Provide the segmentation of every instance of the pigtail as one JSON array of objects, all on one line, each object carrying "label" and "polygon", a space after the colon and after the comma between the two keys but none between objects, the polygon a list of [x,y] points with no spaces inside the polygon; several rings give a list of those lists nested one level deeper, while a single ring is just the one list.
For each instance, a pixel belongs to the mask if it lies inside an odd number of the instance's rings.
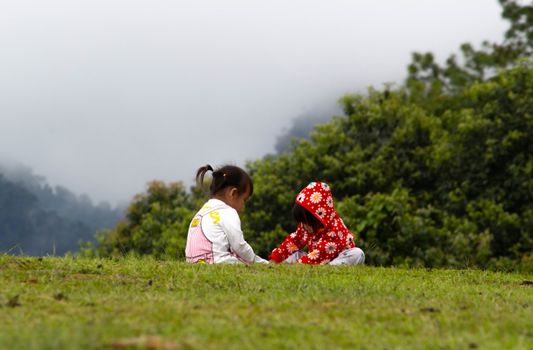
[{"label": "pigtail", "polygon": [[205,166],[201,167],[197,170],[196,177],[196,181],[197,187],[203,190],[204,183],[204,179],[205,175],[208,171],[213,171],[213,167],[212,169],[211,165],[208,164]]},{"label": "pigtail", "polygon": [[213,172],[212,177],[213,175],[213,180],[210,187],[211,194],[214,194],[218,192],[225,187],[226,179],[227,175],[222,171],[218,170]]},{"label": "pigtail", "polygon": [[207,165],[199,168],[196,174],[196,180],[197,186],[204,191],[204,179],[205,175],[208,171],[212,171],[212,180],[209,189],[210,195],[213,196],[228,187],[232,186],[237,188],[240,193],[244,193],[248,190],[249,195],[253,195],[253,182],[250,176],[242,169],[236,166],[228,165],[223,166],[215,170],[208,164]]}]

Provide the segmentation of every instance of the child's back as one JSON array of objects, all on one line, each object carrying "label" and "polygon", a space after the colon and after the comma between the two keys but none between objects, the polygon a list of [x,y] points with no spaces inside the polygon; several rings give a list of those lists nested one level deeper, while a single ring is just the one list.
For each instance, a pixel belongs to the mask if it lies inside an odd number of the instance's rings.
[{"label": "child's back", "polygon": [[[256,255],[251,247],[244,239],[238,212],[242,210],[247,199],[253,193],[253,184],[250,178],[242,169],[232,166],[225,166],[213,172],[213,181],[210,187],[211,197],[192,219],[189,229],[185,253],[188,262],[195,263],[236,263],[240,262],[249,263],[257,262],[266,263],[267,261]],[[203,177],[207,171],[214,170],[209,166],[199,168],[197,175],[198,182],[203,182]]]}]

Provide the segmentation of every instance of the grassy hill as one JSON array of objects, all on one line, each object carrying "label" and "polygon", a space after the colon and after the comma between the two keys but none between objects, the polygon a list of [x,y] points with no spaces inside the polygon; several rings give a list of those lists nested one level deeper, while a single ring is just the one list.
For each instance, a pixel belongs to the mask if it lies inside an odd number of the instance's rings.
[{"label": "grassy hill", "polygon": [[297,349],[533,349],[533,276],[529,274],[511,274],[472,270],[413,270],[389,268],[275,265],[271,266],[209,266],[131,257],[116,260],[63,258],[28,258],[0,255],[0,349]]}]

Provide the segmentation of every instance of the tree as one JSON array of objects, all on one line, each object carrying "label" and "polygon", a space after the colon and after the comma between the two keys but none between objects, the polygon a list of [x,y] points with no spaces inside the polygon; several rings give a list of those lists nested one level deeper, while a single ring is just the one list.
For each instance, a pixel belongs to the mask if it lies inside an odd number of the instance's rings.
[{"label": "tree", "polygon": [[[449,56],[444,66],[438,65],[432,53],[413,53],[412,62],[408,67],[408,76],[406,82],[406,86],[412,99],[419,103],[424,103],[427,108],[429,103],[446,102],[446,94],[453,94],[474,83],[483,81],[492,76],[499,70],[512,67],[522,60],[530,60],[533,52],[533,5],[521,5],[515,0],[499,0],[502,7],[502,17],[508,21],[511,27],[506,31],[504,41],[500,43],[483,42],[480,49],[476,49],[469,43],[462,44],[460,48],[461,54],[461,60],[454,54]],[[436,104],[441,108],[447,104]]]},{"label": "tree", "polygon": [[98,236],[99,244],[97,248],[97,253],[102,256],[120,255],[130,252],[152,255],[158,257],[184,257],[186,234],[190,221],[195,212],[195,199],[187,193],[182,183],[174,183],[168,184],[158,181],[153,181],[147,184],[147,192],[136,195],[126,212],[126,218],[117,224],[113,229],[100,232]]},{"label": "tree", "polygon": [[506,259],[515,261],[526,257],[532,249],[533,157],[533,69],[528,65],[522,65],[502,72],[488,81],[471,84],[456,94],[447,96],[451,106],[441,114],[412,101],[404,89],[383,92],[370,90],[367,96],[346,96],[340,101],[346,114],[316,128],[309,141],[301,140],[290,153],[251,162],[249,167],[257,189],[248,206],[244,222],[251,241],[260,247],[259,252],[264,255],[295,227],[288,215],[296,194],[308,181],[321,180],[330,183],[337,200],[340,214],[354,231],[359,234],[359,244],[367,250],[370,263],[445,266],[490,265]]},{"label": "tree", "polygon": [[[367,253],[368,263],[378,265],[434,266],[464,267],[471,266],[503,268],[533,267],[533,112],[533,63],[529,58],[531,51],[531,6],[521,6],[510,0],[501,0],[504,18],[510,19],[511,27],[503,44],[484,44],[480,51],[467,44],[461,47],[464,63],[451,56],[444,67],[438,65],[431,54],[414,54],[405,86],[381,91],[370,88],[366,95],[350,95],[342,97],[339,102],[344,114],[316,127],[308,139],[295,140],[288,151],[249,162],[247,168],[254,181],[254,191],[242,219],[244,235],[259,254],[265,256],[297,225],[290,219],[290,209],[299,190],[313,180],[327,181],[332,188],[338,210],[348,226],[358,237],[357,242]],[[118,251],[133,251],[161,256],[178,255],[182,250],[188,223],[194,212],[194,192],[189,198],[180,186],[182,200],[169,207],[170,199],[154,200],[151,191],[135,200],[128,214],[128,221],[118,226],[106,236],[101,246],[105,255]],[[181,237],[181,242],[165,243],[163,231]],[[168,232],[169,225],[177,229]]]}]

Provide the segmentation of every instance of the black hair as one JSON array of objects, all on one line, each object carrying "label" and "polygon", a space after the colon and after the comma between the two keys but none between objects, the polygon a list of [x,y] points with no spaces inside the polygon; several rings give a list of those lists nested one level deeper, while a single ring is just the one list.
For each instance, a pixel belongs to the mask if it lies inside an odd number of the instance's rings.
[{"label": "black hair", "polygon": [[212,197],[228,187],[235,187],[240,194],[244,194],[248,190],[250,197],[253,193],[253,182],[251,178],[244,170],[237,166],[227,165],[221,167],[215,170],[208,163],[208,165],[201,167],[197,170],[196,179],[197,185],[201,188],[203,188],[205,174],[209,171],[212,171],[212,180],[209,189],[209,193]]},{"label": "black hair", "polygon": [[296,222],[306,224],[312,227],[315,231],[324,226],[323,225],[311,212],[310,212],[298,203],[295,203],[292,210],[292,215]]}]

